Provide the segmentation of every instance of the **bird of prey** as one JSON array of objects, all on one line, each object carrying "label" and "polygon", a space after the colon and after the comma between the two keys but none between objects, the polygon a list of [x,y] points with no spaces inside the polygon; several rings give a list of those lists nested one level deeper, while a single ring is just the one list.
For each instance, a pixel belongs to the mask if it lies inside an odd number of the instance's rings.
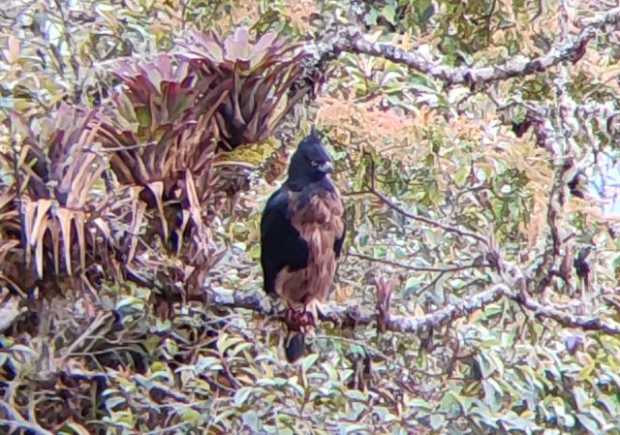
[{"label": "bird of prey", "polygon": [[270,196],[264,209],[261,222],[261,262],[264,278],[264,289],[267,294],[281,297],[289,307],[285,319],[288,329],[285,350],[287,360],[292,363],[305,353],[305,335],[314,328],[319,307],[327,299],[336,269],[336,262],[341,253],[345,232],[344,207],[339,193],[329,176],[333,168],[331,157],[323,146],[317,132],[313,129],[309,136],[302,140],[291,159],[288,171],[288,177],[281,187]]}]

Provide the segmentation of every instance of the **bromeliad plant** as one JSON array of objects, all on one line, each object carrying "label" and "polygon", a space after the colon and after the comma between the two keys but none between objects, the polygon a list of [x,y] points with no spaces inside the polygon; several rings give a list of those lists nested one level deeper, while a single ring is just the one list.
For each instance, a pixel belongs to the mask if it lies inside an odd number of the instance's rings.
[{"label": "bromeliad plant", "polygon": [[[212,234],[212,223],[223,211],[221,197],[229,194],[226,164],[213,165],[217,155],[245,144],[261,142],[270,135],[302,93],[288,92],[300,74],[302,53],[274,33],[267,33],[253,44],[246,28],[241,28],[224,40],[213,34],[192,33],[172,54],[161,54],[148,61],[124,61],[113,71],[120,83],[103,105],[93,110],[62,104],[58,110],[43,118],[22,119],[15,114],[9,122],[13,135],[22,139],[2,155],[5,171],[14,174],[12,184],[0,187],[0,212],[4,218],[0,227],[0,258],[4,258],[0,279],[9,282],[18,278],[29,287],[50,275],[86,277],[91,265],[103,266],[106,276],[121,280],[129,278],[141,283],[157,281],[174,286],[181,282],[184,290],[198,289],[217,257],[217,247]],[[156,271],[147,278],[137,270]],[[30,280],[23,280],[23,271],[29,271]]]},{"label": "bromeliad plant", "polygon": [[[214,80],[200,80],[189,68],[187,62],[176,63],[169,55],[161,55],[145,65],[124,63],[116,72],[125,87],[112,96],[111,104],[100,112],[101,127],[99,136],[110,155],[110,167],[122,185],[132,187],[131,191],[140,202],[142,210],[134,223],[134,230],[139,230],[146,210],[155,212],[159,217],[151,222],[155,231],[164,242],[174,244],[174,251],[179,253],[189,220],[198,230],[197,235],[204,250],[208,251],[208,240],[200,206],[207,201],[212,183],[211,163],[214,155],[215,147],[211,117],[227,93],[227,83],[222,82],[209,89]],[[134,237],[127,261],[134,259],[137,241]]]},{"label": "bromeliad plant", "polygon": [[218,134],[218,145],[220,149],[231,150],[241,145],[261,142],[271,135],[284,116],[303,94],[301,90],[291,93],[285,101],[284,97],[291,89],[291,84],[300,77],[304,53],[298,50],[298,46],[291,44],[273,32],[265,33],[254,45],[250,40],[248,29],[242,27],[222,41],[216,34],[195,32],[179,45],[181,50],[176,54],[179,58],[188,60],[192,68],[203,78],[218,77],[217,82],[230,80],[231,86],[230,91],[215,115]]},{"label": "bromeliad plant", "polygon": [[27,120],[13,115],[11,124],[14,140],[11,150],[0,154],[6,168],[15,168],[13,183],[3,188],[0,195],[1,231],[2,276],[17,287],[27,287],[46,276],[86,275],[90,264],[105,262],[100,253],[108,250],[94,249],[98,245],[104,244],[108,248],[115,243],[108,223],[103,219],[105,205],[98,185],[107,166],[106,158],[99,152],[95,139],[100,125],[94,121],[94,112],[85,109],[61,104],[58,110],[49,116]]}]

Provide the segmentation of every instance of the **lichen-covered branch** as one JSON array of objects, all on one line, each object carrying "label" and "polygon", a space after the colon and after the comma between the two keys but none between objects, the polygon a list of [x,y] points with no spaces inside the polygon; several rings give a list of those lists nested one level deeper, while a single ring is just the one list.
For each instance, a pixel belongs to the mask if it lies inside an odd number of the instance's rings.
[{"label": "lichen-covered branch", "polygon": [[470,314],[498,300],[509,291],[508,287],[503,284],[499,284],[493,286],[487,290],[457,304],[449,305],[434,312],[418,318],[407,316],[390,316],[386,322],[386,329],[389,330],[408,333],[415,333],[440,326],[459,318],[465,317]]},{"label": "lichen-covered branch", "polygon": [[[516,292],[507,285],[502,283],[493,285],[486,290],[458,303],[448,305],[431,313],[418,317],[391,314],[382,319],[384,330],[402,333],[415,334],[444,325],[456,319],[465,317],[480,309],[499,300],[503,297],[507,297],[533,313],[538,318],[547,318],[555,321],[563,326],[577,328],[587,331],[600,331],[604,333],[615,335],[620,334],[620,324],[610,320],[574,314],[556,307],[543,305],[523,292]],[[222,308],[247,309],[263,315],[278,317],[281,315],[276,305],[261,292],[254,291],[246,292],[218,289],[206,289],[208,302]],[[346,306],[326,305],[320,314],[320,320],[351,327],[371,325],[379,321],[378,313],[356,307]]]},{"label": "lichen-covered branch", "polygon": [[[498,300],[510,290],[503,283],[492,287],[472,297],[457,304],[451,304],[432,313],[419,317],[390,314],[385,320],[385,330],[404,333],[418,333],[432,328],[436,328],[456,319],[466,316]],[[262,292],[249,292],[231,291],[220,289],[208,289],[207,298],[210,303],[219,307],[248,309],[264,315],[276,316],[280,315],[275,305]],[[357,307],[328,305],[323,307],[319,317],[323,321],[327,321],[341,325],[354,326],[361,326],[373,324],[378,320],[377,313],[361,309]]]},{"label": "lichen-covered branch", "polygon": [[586,21],[586,24],[576,36],[558,44],[546,53],[540,56],[532,58],[511,58],[500,64],[478,67],[451,67],[434,62],[417,51],[408,52],[390,44],[370,42],[366,36],[354,28],[350,28],[335,44],[335,48],[341,51],[367,55],[384,58],[396,63],[402,64],[436,79],[444,81],[447,85],[464,84],[473,87],[478,87],[485,84],[520,76],[525,76],[542,72],[565,61],[577,62],[583,55],[588,43],[595,37],[597,30],[606,25],[616,25],[620,19],[620,8],[615,8],[605,13]]},{"label": "lichen-covered branch", "polygon": [[542,305],[534,299],[523,294],[510,296],[513,300],[525,308],[533,312],[536,317],[541,318],[548,318],[553,320],[566,327],[572,327],[581,329],[587,331],[600,331],[608,334],[615,335],[620,334],[620,324],[608,319],[603,320],[599,317],[591,317],[569,313],[567,310],[561,310],[555,307]]}]

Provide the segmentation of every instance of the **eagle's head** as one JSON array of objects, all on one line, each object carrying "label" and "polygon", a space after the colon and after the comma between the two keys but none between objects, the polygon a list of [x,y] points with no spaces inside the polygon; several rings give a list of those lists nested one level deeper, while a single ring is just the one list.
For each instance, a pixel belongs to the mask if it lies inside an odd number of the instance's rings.
[{"label": "eagle's head", "polygon": [[291,159],[288,174],[288,182],[292,185],[302,187],[308,184],[322,180],[325,176],[333,171],[332,158],[322,144],[318,133],[313,129],[311,133],[301,141]]}]

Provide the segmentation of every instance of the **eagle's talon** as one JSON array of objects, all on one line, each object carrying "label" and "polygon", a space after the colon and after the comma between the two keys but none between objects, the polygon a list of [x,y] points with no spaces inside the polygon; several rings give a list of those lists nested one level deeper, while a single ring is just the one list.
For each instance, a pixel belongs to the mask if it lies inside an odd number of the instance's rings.
[{"label": "eagle's talon", "polygon": [[312,313],[308,311],[305,311],[301,314],[300,319],[300,323],[304,326],[312,326],[312,327],[316,326],[314,317]]},{"label": "eagle's talon", "polygon": [[290,331],[295,331],[299,330],[299,324],[298,317],[299,315],[297,311],[290,307],[286,310],[284,317],[284,321],[288,327]]}]

